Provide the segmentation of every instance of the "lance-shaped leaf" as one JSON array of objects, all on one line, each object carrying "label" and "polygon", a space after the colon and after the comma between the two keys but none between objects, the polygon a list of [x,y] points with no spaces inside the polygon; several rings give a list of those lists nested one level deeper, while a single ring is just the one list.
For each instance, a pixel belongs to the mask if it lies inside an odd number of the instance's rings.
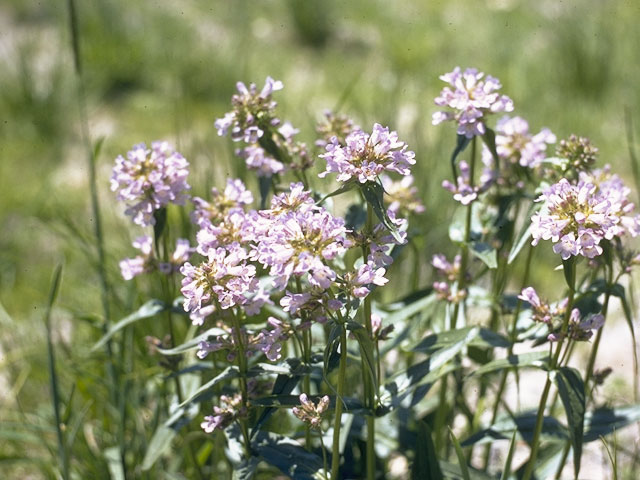
[{"label": "lance-shaped leaf", "polygon": [[[462,447],[478,444],[490,443],[502,439],[509,439],[516,430],[520,437],[529,443],[532,441],[537,418],[537,412],[533,411],[524,413],[512,418],[508,417],[501,418],[491,426],[472,435],[461,443]],[[568,430],[558,420],[552,417],[547,416],[543,418],[542,438],[543,440],[564,442],[569,439]]]},{"label": "lance-shaped leaf", "polygon": [[[293,358],[285,360],[284,364],[287,371],[278,374],[274,383],[271,394],[271,398],[284,398],[288,396],[298,384],[304,373],[308,372],[308,368],[298,359]],[[261,427],[270,417],[277,410],[277,406],[284,406],[273,404],[274,405],[265,404],[266,408],[262,411],[253,428],[251,434],[252,438],[258,432]]]},{"label": "lance-shaped leaf", "polygon": [[410,350],[416,352],[427,353],[432,353],[436,351],[450,346],[462,341],[466,344],[471,344],[478,347],[498,347],[505,348],[510,345],[507,339],[491,330],[475,326],[473,327],[466,327],[433,334],[426,337]]},{"label": "lance-shaped leaf", "polygon": [[387,228],[392,235],[398,242],[402,242],[402,238],[397,227],[390,219],[384,206],[383,198],[384,196],[384,189],[380,183],[376,182],[367,182],[359,187],[367,202],[372,208],[375,214],[383,225]]},{"label": "lance-shaped leaf", "polygon": [[[381,412],[385,413],[397,407],[405,398],[419,387],[425,387],[421,392],[423,397],[427,393],[431,385],[442,376],[458,367],[454,365],[445,365],[457,355],[478,333],[479,329],[472,328],[470,329],[463,329],[465,334],[461,335],[459,331],[454,331],[455,335],[447,335],[453,332],[446,332],[439,334],[441,339],[436,338],[423,350],[416,350],[431,354],[429,358],[417,364],[413,365],[404,371],[397,374],[383,387],[379,398],[384,407]],[[421,398],[413,398],[412,405],[418,402]],[[439,347],[434,349],[435,344]]]},{"label": "lance-shaped leaf", "polygon": [[201,334],[173,348],[167,349],[158,348],[157,351],[162,354],[167,356],[174,355],[180,355],[188,351],[196,349],[200,343],[200,342],[208,340],[210,337],[214,337],[218,335],[224,335],[228,333],[220,328],[214,327],[209,329]]},{"label": "lance-shaped leaf", "polygon": [[[542,480],[545,479],[555,478],[557,472],[563,459],[564,443],[552,442],[541,445],[534,469],[534,478]],[[517,472],[515,478],[522,478],[528,462],[524,462]]]},{"label": "lance-shaped leaf", "polygon": [[266,209],[267,199],[271,188],[272,182],[272,176],[261,176],[258,178],[260,197],[260,209]]},{"label": "lance-shaped leaf", "polygon": [[549,356],[548,352],[531,352],[517,355],[511,355],[505,358],[493,360],[472,371],[469,376],[479,375],[502,370],[506,368],[515,368],[532,367],[545,369],[548,365]]},{"label": "lance-shaped leaf", "polygon": [[374,354],[374,345],[366,329],[361,324],[351,321],[347,323],[347,329],[353,333],[360,347],[361,354],[376,391],[378,387],[376,371],[376,366]]},{"label": "lance-shaped leaf", "polygon": [[535,213],[541,209],[541,203],[533,203],[529,208],[525,217],[526,219],[519,232],[517,235],[509,254],[507,262],[509,265],[513,262],[523,248],[528,242],[531,236],[531,224],[530,219]]},{"label": "lance-shaped leaf", "polygon": [[450,159],[452,171],[453,179],[454,182],[457,181],[458,174],[456,164],[456,160],[459,154],[463,152],[472,140],[464,135],[458,134],[456,140],[456,146],[452,154]]},{"label": "lance-shaped leaf", "polygon": [[110,327],[104,336],[93,346],[92,351],[95,351],[104,346],[118,331],[135,322],[143,319],[150,318],[166,310],[168,307],[165,303],[157,299],[152,299],[144,304],[135,312],[129,315]]},{"label": "lance-shaped leaf", "polygon": [[493,269],[497,269],[497,250],[493,248],[488,244],[484,242],[472,242],[470,246],[470,251],[473,255],[484,263],[488,268]]},{"label": "lance-shaped leaf", "polygon": [[[439,465],[445,478],[449,480],[464,480],[465,478],[459,465],[455,464],[442,460],[439,463]],[[493,480],[495,478],[481,471],[472,468],[468,468],[468,478],[471,480]]]},{"label": "lance-shaped leaf", "polygon": [[495,138],[496,138],[495,132],[490,128],[486,126],[485,131],[486,132],[482,135],[482,139],[485,145],[486,145],[494,160],[496,165],[496,170],[500,171],[500,158],[497,151]]},{"label": "lance-shaped leaf", "polygon": [[640,404],[631,405],[612,408],[602,407],[585,415],[585,427],[584,442],[598,441],[601,436],[605,436],[640,421]]},{"label": "lance-shaped leaf", "polygon": [[192,403],[198,403],[209,399],[213,397],[212,387],[223,381],[236,378],[239,374],[239,369],[235,366],[229,366],[218,375],[201,386],[178,406],[182,408]]},{"label": "lance-shaped leaf", "polygon": [[573,449],[574,470],[577,478],[579,473],[584,429],[585,403],[585,393],[584,384],[580,374],[577,370],[567,367],[563,367],[552,373],[558,389],[559,394],[565,410],[569,429],[569,435]]},{"label": "lance-shaped leaf", "polygon": [[501,476],[499,480],[508,480],[511,474],[511,467],[516,444],[516,433],[514,432],[511,439],[507,455]]},{"label": "lance-shaped leaf", "polygon": [[322,459],[317,455],[304,449],[297,441],[284,436],[269,432],[258,432],[251,444],[253,451],[263,460],[279,469],[281,472],[295,480],[324,480],[325,476]]},{"label": "lance-shaped leaf", "polygon": [[411,470],[411,476],[412,480],[421,480],[425,479],[438,480],[444,479],[435,450],[432,438],[431,430],[426,422],[420,421],[418,424],[418,428],[414,456],[414,461]]},{"label": "lance-shaped leaf", "polygon": [[458,461],[458,463],[463,480],[470,480],[470,474],[465,455],[459,442],[453,431],[449,428],[450,437],[454,447]]},{"label": "lance-shaped leaf", "polygon": [[[292,408],[300,405],[300,400],[299,395],[271,395],[251,400],[251,404],[255,406],[271,407],[276,408]],[[371,411],[365,407],[359,399],[351,397],[342,397],[343,413],[348,413],[362,415],[371,415]],[[336,399],[336,395],[329,395],[330,401],[329,408],[331,409],[335,408]],[[314,396],[310,396],[311,400],[315,401],[317,400]]]}]

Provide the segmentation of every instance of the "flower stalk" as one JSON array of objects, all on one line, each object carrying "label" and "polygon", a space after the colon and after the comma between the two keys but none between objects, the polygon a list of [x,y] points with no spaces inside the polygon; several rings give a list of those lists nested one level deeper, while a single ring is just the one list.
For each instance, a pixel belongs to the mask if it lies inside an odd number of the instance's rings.
[{"label": "flower stalk", "polygon": [[559,338],[557,344],[556,349],[549,366],[549,371],[540,401],[535,424],[532,446],[529,459],[523,476],[523,480],[530,480],[534,469],[539,449],[540,439],[543,424],[544,414],[552,382],[550,373],[556,370],[562,349],[564,340],[567,336],[568,329],[574,302],[575,292],[576,263],[574,258],[563,262],[565,274],[569,288],[569,292],[568,301]]},{"label": "flower stalk", "polygon": [[341,323],[340,344],[340,356],[338,377],[337,392],[335,403],[334,426],[332,448],[332,455],[331,478],[333,480],[339,479],[340,454],[340,435],[342,418],[344,389],[346,373],[347,349],[347,338],[345,325]]}]

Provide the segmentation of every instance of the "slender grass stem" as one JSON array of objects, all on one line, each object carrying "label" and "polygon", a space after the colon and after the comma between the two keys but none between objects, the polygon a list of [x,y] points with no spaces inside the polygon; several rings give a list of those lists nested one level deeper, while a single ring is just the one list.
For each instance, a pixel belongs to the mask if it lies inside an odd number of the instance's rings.
[{"label": "slender grass stem", "polygon": [[339,480],[340,450],[340,435],[342,415],[343,405],[343,400],[346,371],[347,351],[347,339],[345,324],[341,325],[340,346],[340,358],[338,378],[337,392],[335,404],[334,429],[333,435],[332,456],[331,480]]},{"label": "slender grass stem", "polygon": [[[98,148],[93,150],[86,106],[86,98],[82,66],[80,44],[79,24],[75,0],[67,0],[67,6],[72,53],[76,78],[76,92],[82,141],[86,152],[89,180],[91,208],[93,219],[93,225],[98,257],[98,273],[100,284],[102,311],[104,318],[102,328],[103,334],[107,333],[111,323],[110,300],[110,288],[106,268],[106,258],[101,213],[98,194],[96,168],[96,159]],[[107,358],[105,369],[107,374],[110,400],[114,406],[119,404],[119,398],[122,393],[119,389],[120,384],[115,364],[112,342],[110,338],[105,344],[105,350]],[[125,480],[127,476],[127,470],[123,443],[125,424],[125,418],[121,415],[118,419],[119,457]]]},{"label": "slender grass stem", "polygon": [[47,307],[44,320],[46,329],[48,361],[50,384],[54,414],[56,435],[58,444],[58,454],[60,458],[61,472],[62,478],[65,480],[70,480],[69,459],[66,447],[60,410],[61,405],[58,386],[58,378],[56,369],[54,349],[52,340],[51,317],[51,310],[58,292],[61,278],[62,266],[58,265],[55,269]]}]

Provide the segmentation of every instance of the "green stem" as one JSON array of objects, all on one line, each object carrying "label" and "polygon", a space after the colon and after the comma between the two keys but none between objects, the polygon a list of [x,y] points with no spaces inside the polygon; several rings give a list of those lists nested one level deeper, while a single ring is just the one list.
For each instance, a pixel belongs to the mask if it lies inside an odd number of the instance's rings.
[{"label": "green stem", "polygon": [[[310,372],[311,356],[311,349],[312,341],[310,328],[304,330],[302,333],[302,352],[303,360]],[[309,424],[305,422],[305,445],[307,450],[311,451],[312,447],[311,428]],[[303,378],[303,388],[304,392],[310,395],[310,374],[308,371]],[[296,276],[295,279],[297,291],[298,295],[302,293],[302,287],[300,277]],[[307,321],[306,313],[302,312],[302,321],[305,322]]]},{"label": "green stem", "polygon": [[[453,314],[450,319],[449,331],[456,328],[461,305],[465,300],[465,298],[460,298],[460,293],[466,288],[466,274],[468,266],[469,254],[469,247],[471,235],[473,201],[467,206],[464,233],[464,240],[461,246],[461,259],[460,268],[458,275],[456,293],[458,297],[454,307]],[[449,410],[446,400],[447,375],[442,378],[439,394],[439,405],[436,417],[436,449],[439,451],[446,439],[446,429],[442,427],[453,411],[453,407]],[[472,189],[474,185],[476,147],[477,141],[475,135],[471,142],[471,154],[469,184]],[[458,385],[455,390],[459,390]],[[454,403],[456,396],[454,395]]]},{"label": "green stem", "polygon": [[[544,389],[541,398],[537,414],[530,456],[522,480],[530,480],[533,472],[539,449],[540,437],[542,429],[545,409],[551,385],[551,376],[547,375]],[[569,321],[573,307],[575,292],[575,258],[572,258],[570,262],[564,264],[565,272],[568,267],[572,270],[565,277],[572,279],[572,283],[569,287],[569,297],[557,346],[549,366],[549,373],[555,370],[559,360],[564,340],[567,336]]]},{"label": "green stem", "polygon": [[[375,387],[376,383],[374,379],[373,383],[367,372],[368,370],[363,357],[362,362],[362,367],[365,383],[365,405],[370,409],[371,414],[367,416],[366,476],[367,480],[373,480],[375,476],[375,418],[373,414],[375,410],[376,398]],[[367,238],[367,242],[363,247],[363,262],[366,263],[369,253],[368,237],[370,236],[373,230],[373,217],[374,213],[371,205],[367,202],[367,216],[365,228],[365,234]],[[367,295],[364,299],[363,306],[364,323],[369,337],[373,339],[373,331],[371,315],[372,314],[371,301],[371,295]],[[376,354],[376,372],[372,372],[374,376],[380,370],[380,358]]]},{"label": "green stem", "polygon": [[345,324],[341,325],[340,346],[340,358],[337,391],[335,406],[334,429],[333,435],[331,480],[339,480],[340,450],[340,435],[343,404],[343,400],[346,369],[347,353],[347,339]]},{"label": "green stem", "polygon": [[324,479],[327,480],[328,467],[327,460],[327,453],[322,432],[320,430],[319,434],[319,438],[322,452],[323,460]]},{"label": "green stem", "polygon": [[[507,356],[513,355],[513,347],[516,340],[517,332],[517,322],[522,306],[522,300],[518,298],[509,334],[509,344]],[[504,369],[502,375],[492,413],[490,425],[493,425],[496,421],[500,404],[510,370]],[[529,281],[530,272],[534,249],[533,245],[529,245],[525,265],[525,269],[522,280],[520,292],[526,287]],[[487,469],[491,448],[489,444],[484,451],[483,467]]]},{"label": "green stem", "polygon": [[[589,390],[589,383],[592,379],[598,350],[604,328],[604,324],[597,332],[587,365],[585,381],[584,385],[588,392]],[[607,270],[606,289],[605,298],[602,310],[602,314],[606,320],[612,285],[613,273],[613,269],[610,265]]]},{"label": "green stem", "polygon": [[[595,362],[604,326],[598,330],[590,354],[586,370],[584,385],[585,393],[591,392],[593,390],[589,388],[589,384],[593,377]],[[605,298],[601,313],[606,319],[610,297],[610,293],[613,277],[613,268],[609,265],[606,269],[606,289]],[[570,448],[571,444],[569,440],[567,440],[563,454],[563,458],[556,473],[555,479],[559,479],[561,477]],[[566,352],[565,359],[562,361],[568,361],[574,348],[571,348],[571,351]],[[552,406],[557,400],[558,394],[557,393]],[[591,395],[588,396],[591,400]],[[574,343],[570,345],[573,347]]]},{"label": "green stem", "polygon": [[[237,314],[232,309],[231,311],[237,344],[237,355],[240,378],[240,382],[242,402],[242,410],[247,413],[248,411],[247,366],[247,359],[245,353],[245,347],[243,337],[243,332],[241,324]],[[245,455],[247,459],[251,457],[251,451],[247,420],[245,416],[239,420],[244,442]]]}]

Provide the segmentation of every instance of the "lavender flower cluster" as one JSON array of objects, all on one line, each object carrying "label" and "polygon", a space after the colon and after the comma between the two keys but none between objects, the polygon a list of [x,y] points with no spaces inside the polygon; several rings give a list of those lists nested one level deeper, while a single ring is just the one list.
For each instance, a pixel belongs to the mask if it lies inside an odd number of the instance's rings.
[{"label": "lavender flower cluster", "polygon": [[133,218],[133,222],[141,226],[155,225],[154,212],[171,203],[182,205],[186,199],[185,191],[191,189],[186,181],[189,165],[187,161],[166,142],[153,142],[150,150],[142,143],[134,146],[127,154],[127,159],[119,155],[116,159],[116,164],[111,179],[111,191],[117,191],[117,199],[126,202],[128,206],[125,213]]},{"label": "lavender flower cluster", "polygon": [[[284,86],[268,76],[261,91],[253,84],[237,83],[238,92],[232,99],[233,109],[214,123],[219,135],[230,135],[233,141],[247,144],[235,152],[258,177],[271,177],[273,193],[259,208],[252,208],[255,196],[240,179],[227,179],[224,189],[212,188],[208,198],[193,197],[190,218],[197,229],[195,248],[186,239],[178,238],[173,253],[158,254],[158,239],[144,234],[133,242],[140,255],[120,261],[122,275],[127,280],[156,270],[167,275],[180,271],[183,308],[195,326],[216,326],[216,332],[198,343],[197,355],[200,360],[215,352],[223,352],[229,362],[238,361],[238,372],[246,376],[247,359],[262,356],[274,363],[286,355],[289,342],[310,335],[313,324],[339,323],[346,340],[346,323],[353,320],[363,302],[368,335],[374,343],[387,339],[395,325],[384,326],[382,317],[371,312],[371,296],[374,288],[386,286],[395,248],[408,241],[408,216],[426,211],[410,171],[416,156],[394,131],[375,122],[369,134],[345,117],[328,114],[318,132],[324,137],[315,143],[325,151],[317,156],[327,163],[319,178],[334,174],[342,186],[337,192],[359,189],[365,200],[372,184],[384,191],[386,201],[375,205],[378,224],[371,215],[361,230],[330,210],[309,187],[305,170],[311,166],[306,147],[293,139],[299,130],[277,118],[272,94]],[[629,189],[607,168],[592,170],[595,152],[587,141],[575,139],[561,144],[563,151],[578,158],[570,161],[574,173],[544,189],[536,201],[544,205],[531,219],[532,245],[551,239],[554,251],[565,260],[580,255],[591,259],[603,253],[603,243],[628,234],[635,237],[640,233],[640,216],[634,216]],[[485,148],[481,156],[485,169],[474,179],[474,159],[458,161],[458,177],[442,184],[468,211],[467,230],[471,229],[471,204],[494,185],[509,187],[508,195],[524,187],[523,177],[542,184],[539,167],[546,162],[546,148],[557,139],[547,128],[534,135],[525,119],[505,116],[497,122],[494,149]],[[149,150],[143,143],[117,159],[110,185],[138,226],[154,225],[156,213],[171,203],[182,205],[188,197],[188,162],[165,142],[154,142]],[[436,105],[450,109],[433,114],[433,124],[455,120],[458,134],[473,140],[487,133],[489,114],[513,111],[513,101],[498,92],[501,82],[474,69],[456,69],[440,78],[449,84],[436,99]],[[531,286],[517,297],[530,305],[533,320],[549,326],[548,341],[587,340],[604,324],[604,315],[582,315],[567,297],[554,305],[542,300]],[[460,252],[451,261],[439,253],[431,258],[438,278],[433,283],[434,296],[462,310],[469,301],[474,268],[470,260],[470,230]],[[207,434],[247,418],[249,405],[246,382],[242,394],[224,395],[201,426]],[[328,395],[313,402],[304,392],[292,413],[311,428],[320,429],[330,402]],[[280,173],[296,173],[300,182],[280,183]],[[558,328],[563,317],[569,320],[567,329]],[[518,201],[527,196],[519,191]]]},{"label": "lavender flower cluster", "polygon": [[[214,123],[220,137],[229,134],[234,142],[243,142],[248,145],[235,151],[236,155],[245,160],[247,167],[261,177],[268,177],[282,173],[289,168],[304,168],[311,162],[305,145],[294,140],[295,135],[300,132],[288,122],[283,122],[276,116],[275,111],[277,104],[272,98],[272,93],[283,89],[283,83],[267,76],[264,87],[259,93],[256,84],[251,83],[248,88],[242,81],[236,84],[238,92],[232,98],[232,111],[228,112]],[[293,164],[294,156],[300,159],[300,165]]]},{"label": "lavender flower cluster", "polygon": [[457,67],[451,72],[443,75],[439,78],[450,85],[444,88],[435,100],[436,105],[443,107],[449,107],[452,111],[439,111],[433,114],[432,122],[435,126],[446,121],[454,121],[458,124],[457,133],[470,138],[477,135],[484,135],[486,131],[484,119],[488,114],[503,112],[509,112],[513,110],[513,103],[510,98],[497,92],[501,87],[499,80],[491,76],[486,76],[474,68],[468,68],[463,72]]},{"label": "lavender flower cluster", "polygon": [[338,137],[334,136],[326,146],[326,153],[319,156],[327,161],[327,169],[318,176],[322,178],[331,173],[338,173],[337,180],[341,182],[347,182],[353,179],[361,183],[375,181],[382,172],[394,172],[404,176],[409,175],[411,166],[415,164],[415,153],[407,149],[407,145],[398,139],[397,133],[375,123],[371,135],[358,129],[351,132],[345,139],[343,145]]},{"label": "lavender flower cluster", "polygon": [[[310,192],[300,183],[291,184],[289,190],[273,197],[269,209],[256,211],[244,209],[250,198],[244,185],[238,180],[229,180],[224,195],[215,190],[211,204],[195,198],[196,209],[192,218],[199,227],[197,251],[207,259],[197,266],[186,262],[180,271],[183,275],[182,292],[185,298],[185,310],[189,312],[194,324],[202,324],[209,315],[222,310],[236,310],[248,316],[257,315],[264,303],[273,303],[272,297],[284,291],[279,303],[292,318],[306,319],[297,328],[307,328],[309,320],[324,322],[352,298],[362,299],[370,293],[370,285],[382,285],[386,284],[385,269],[392,260],[388,253],[396,241],[381,225],[375,228],[368,261],[353,270],[338,268],[333,262],[355,244],[352,232],[348,231],[342,218],[336,217],[314,202]],[[217,338],[213,342],[203,341],[200,346],[201,355],[224,348],[234,352],[234,341]],[[266,346],[263,351],[280,340],[282,335],[264,331],[260,339]],[[256,271],[263,268],[271,277],[271,283],[265,287],[259,282]],[[304,286],[304,291],[294,292],[291,283]],[[341,293],[336,299],[327,293],[332,289]],[[280,326],[273,331],[286,330],[289,326]],[[245,339],[245,346],[254,344],[250,339]]]},{"label": "lavender flower cluster", "polygon": [[573,184],[564,178],[547,188],[537,200],[544,203],[543,210],[533,215],[531,232],[533,239],[532,244],[536,245],[541,240],[550,240],[554,243],[553,250],[565,260],[573,256],[581,255],[592,259],[601,254],[603,250],[600,244],[602,240],[610,240],[628,233],[635,238],[640,232],[640,216],[629,216],[635,206],[627,199],[629,191],[618,176],[609,174],[606,169],[592,174],[582,173],[577,183]]},{"label": "lavender flower cluster", "polygon": [[[562,336],[561,326],[562,318],[566,311],[568,304],[568,298],[564,298],[558,303],[553,305],[540,299],[539,295],[533,287],[524,288],[518,298],[526,302],[530,305],[532,312],[532,320],[546,324],[549,328],[550,332],[546,338],[551,342],[557,342]],[[572,308],[569,318],[568,329],[566,335],[573,340],[578,341],[587,341],[593,336],[593,332],[599,330],[604,325],[605,317],[601,314],[589,314],[583,318],[579,308]]]}]

